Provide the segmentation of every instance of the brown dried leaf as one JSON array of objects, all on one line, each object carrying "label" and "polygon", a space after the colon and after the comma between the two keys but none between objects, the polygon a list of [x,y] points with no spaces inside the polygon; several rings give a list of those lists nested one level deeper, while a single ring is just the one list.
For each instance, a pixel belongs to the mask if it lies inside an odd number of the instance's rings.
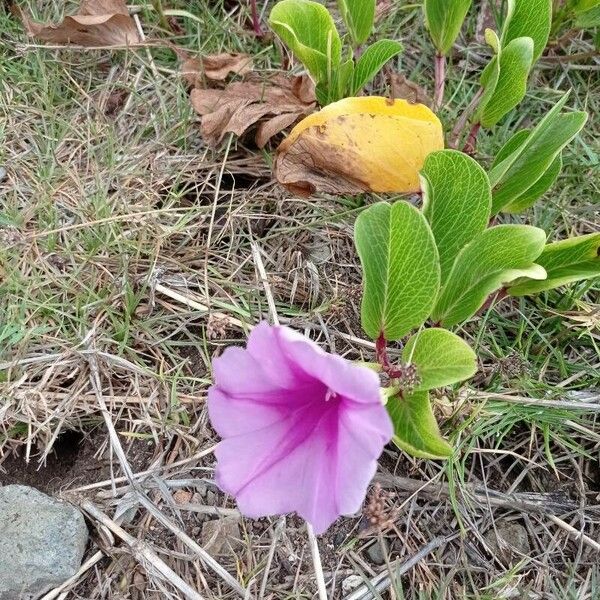
[{"label": "brown dried leaf", "polygon": [[181,66],[181,73],[186,81],[193,87],[204,87],[203,82],[204,78],[216,81],[224,81],[230,73],[238,75],[244,75],[253,71],[253,64],[252,59],[249,55],[240,53],[220,53],[222,54],[210,55],[199,58],[193,57],[185,59]]},{"label": "brown dried leaf", "polygon": [[134,20],[129,15],[125,0],[82,0],[78,14],[65,17],[62,22],[56,25],[38,23],[30,19],[18,6],[13,9],[21,19],[28,34],[42,41],[58,44],[72,44],[91,47],[110,46],[129,46],[138,44],[142,41]]},{"label": "brown dried leaf", "polygon": [[268,119],[259,127],[256,137],[256,142],[259,147],[263,147],[271,137],[300,118],[313,112],[315,108],[314,88],[306,76],[287,78],[280,74],[269,80],[261,81],[256,78],[243,82],[233,83],[223,90],[215,89],[194,89],[191,93],[191,99],[194,109],[202,116],[201,129],[203,135],[208,142],[217,145],[227,133],[233,133],[239,137],[252,126],[263,119]]},{"label": "brown dried leaf", "polygon": [[316,192],[335,194],[357,194],[365,192],[380,192],[413,193],[420,190],[419,172],[427,155],[444,147],[443,130],[440,121],[430,109],[421,104],[411,104],[404,99],[392,100],[381,97],[354,97],[338,101],[303,119],[280,145],[275,158],[274,170],[277,181],[295,194],[306,197]]},{"label": "brown dried leaf", "polygon": [[424,88],[406,78],[404,74],[398,73],[393,73],[389,76],[390,88],[390,94],[392,99],[404,99],[413,104],[423,104],[430,108],[433,108],[433,101]]}]

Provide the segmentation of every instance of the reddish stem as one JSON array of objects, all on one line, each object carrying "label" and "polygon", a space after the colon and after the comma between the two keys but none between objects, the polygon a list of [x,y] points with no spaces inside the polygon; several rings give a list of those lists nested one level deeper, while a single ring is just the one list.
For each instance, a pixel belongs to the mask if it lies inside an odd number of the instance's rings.
[{"label": "reddish stem", "polygon": [[464,147],[462,151],[467,154],[471,156],[475,154],[477,139],[478,134],[481,127],[481,123],[475,123],[472,127],[469,134]]},{"label": "reddish stem", "polygon": [[250,0],[253,28],[254,32],[257,37],[263,37],[263,32],[261,28],[259,14],[257,6],[257,0]]},{"label": "reddish stem", "polygon": [[387,371],[390,367],[389,359],[387,353],[387,345],[385,337],[383,331],[377,339],[375,344],[376,348],[376,358],[377,362],[381,365],[384,371]]},{"label": "reddish stem", "polygon": [[435,57],[435,84],[434,107],[434,112],[436,112],[442,107],[445,88],[446,72],[446,56],[437,53]]}]

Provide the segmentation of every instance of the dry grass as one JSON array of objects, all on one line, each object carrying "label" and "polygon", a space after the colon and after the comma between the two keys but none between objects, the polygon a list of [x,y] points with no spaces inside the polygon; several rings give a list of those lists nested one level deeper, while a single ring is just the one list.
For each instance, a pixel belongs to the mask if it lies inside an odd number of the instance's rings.
[{"label": "dry grass", "polygon": [[[10,44],[0,50],[0,129],[2,133],[0,199],[0,467],[11,465],[13,475],[27,463],[40,468],[38,484],[45,483],[44,465],[64,453],[64,432],[75,429],[87,436],[73,452],[54,489],[81,506],[89,518],[92,540],[81,574],[48,598],[311,598],[316,590],[305,534],[299,519],[242,521],[238,538],[214,562],[202,547],[201,526],[208,520],[236,516],[235,505],[211,484],[215,437],[208,425],[204,403],[212,355],[241,340],[252,325],[268,315],[271,297],[281,321],[305,331],[329,349],[353,358],[371,358],[373,346],[363,341],[358,314],[360,279],[352,239],[352,221],[363,200],[290,198],[270,180],[269,155],[231,137],[217,152],[205,147],[170,50],[112,52],[44,49],[29,43],[11,17],[0,12],[0,27]],[[327,580],[334,598],[600,598],[599,425],[598,285],[592,284],[507,304],[468,325],[461,333],[478,348],[482,369],[470,388],[439,395],[438,417],[458,448],[454,459],[444,464],[411,459],[387,449],[377,478],[388,492],[381,503],[383,531],[372,530],[366,517],[341,520],[320,542]],[[552,196],[527,217],[556,236],[597,228],[598,181],[590,176],[598,164],[597,121],[566,155],[567,167]],[[184,6],[205,24],[185,20],[187,33],[176,41],[192,50],[260,50],[261,69],[275,69],[278,53],[254,40],[236,3],[199,3]],[[573,104],[600,110],[597,60],[580,63],[544,63],[537,76],[537,93],[526,100],[525,123],[536,119],[564,87],[575,87]],[[430,79],[430,53],[418,31],[419,8],[403,4],[380,25],[384,31],[402,37],[409,51],[401,60],[405,73],[424,84]],[[468,102],[481,61],[481,47],[475,42],[460,54],[448,84],[450,102],[444,115],[449,124]],[[519,523],[529,546],[520,552],[496,545],[494,532]],[[510,123],[482,141],[482,155],[488,157],[517,125]],[[53,4],[40,1],[33,7],[39,16],[55,17]],[[375,564],[368,548],[383,543],[383,565]],[[353,575],[363,587],[353,594],[341,584]],[[579,37],[572,41],[571,53],[586,51],[588,42]],[[268,293],[257,269],[261,262],[267,273]],[[151,11],[141,14],[143,23],[155,22]],[[147,36],[161,35],[146,24]]]}]

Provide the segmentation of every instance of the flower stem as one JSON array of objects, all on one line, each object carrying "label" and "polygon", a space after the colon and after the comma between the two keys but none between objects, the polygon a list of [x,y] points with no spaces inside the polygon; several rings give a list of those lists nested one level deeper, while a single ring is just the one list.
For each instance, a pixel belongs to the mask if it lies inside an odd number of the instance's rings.
[{"label": "flower stem", "polygon": [[259,15],[257,5],[257,0],[250,0],[250,4],[252,16],[253,29],[256,36],[259,37],[263,37],[263,32],[261,28]]},{"label": "flower stem", "polygon": [[446,72],[446,58],[443,54],[436,53],[435,60],[435,80],[434,111],[435,113],[442,107],[445,88]]},{"label": "flower stem", "polygon": [[306,526],[313,563],[318,592],[319,600],[328,600],[324,576],[317,540],[313,529],[310,523],[306,522]]}]

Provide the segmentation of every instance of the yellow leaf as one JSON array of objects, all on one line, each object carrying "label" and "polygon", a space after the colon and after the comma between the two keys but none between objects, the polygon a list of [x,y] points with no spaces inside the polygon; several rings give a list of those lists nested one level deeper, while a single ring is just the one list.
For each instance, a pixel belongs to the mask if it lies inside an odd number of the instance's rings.
[{"label": "yellow leaf", "polygon": [[428,154],[444,148],[443,131],[440,121],[429,108],[421,104],[412,104],[402,99],[392,100],[382,97],[353,97],[331,104],[301,121],[279,147],[275,161],[275,174],[278,181],[292,192],[304,196],[317,192],[336,194],[356,194],[366,192],[383,192],[410,193],[420,191],[419,172]]}]

